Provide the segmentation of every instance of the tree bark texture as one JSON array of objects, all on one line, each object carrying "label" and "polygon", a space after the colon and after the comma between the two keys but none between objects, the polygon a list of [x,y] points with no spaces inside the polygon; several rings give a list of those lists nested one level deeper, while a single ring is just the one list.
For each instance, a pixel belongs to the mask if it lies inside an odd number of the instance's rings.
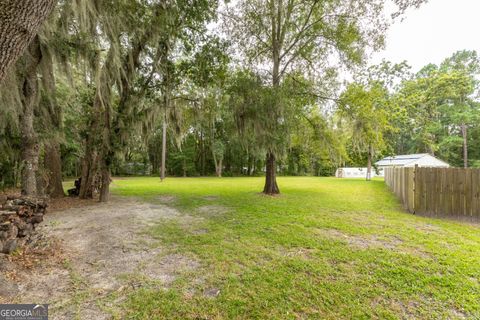
[{"label": "tree bark texture", "polygon": [[40,43],[37,36],[30,45],[22,58],[17,65],[18,76],[20,80],[19,84],[21,87],[21,97],[23,110],[20,121],[21,128],[22,144],[21,156],[22,162],[22,169],[21,194],[29,196],[33,196],[37,194],[37,178],[39,151],[40,148],[38,138],[34,128],[34,113],[35,107],[38,103],[38,88],[37,69],[42,57],[40,47]]},{"label": "tree bark texture", "polygon": [[103,161],[102,160],[101,171],[101,181],[100,198],[100,202],[108,202],[110,198],[109,185],[110,187],[110,166],[107,162]]},{"label": "tree bark texture", "polygon": [[44,166],[47,172],[48,180],[48,184],[46,190],[46,192],[50,197],[55,198],[64,197],[64,192],[62,182],[62,171],[60,150],[60,146],[57,141],[53,141],[46,144],[45,147],[45,151]]},{"label": "tree bark texture", "polygon": [[266,163],[266,175],[265,184],[264,188],[263,193],[270,195],[274,195],[280,193],[276,180],[276,164],[275,157],[274,153],[270,152],[267,154]]},{"label": "tree bark texture", "polygon": [[214,152],[213,154],[213,156],[214,162],[216,175],[217,177],[221,177],[222,176],[223,158],[219,158],[219,160],[216,156]]},{"label": "tree bark texture", "polygon": [[94,185],[95,177],[97,170],[97,155],[95,149],[88,143],[89,139],[87,139],[87,144],[86,151],[85,155],[82,160],[82,166],[81,184],[79,194],[80,199],[89,199],[93,198],[94,190]]},{"label": "tree bark texture", "polygon": [[9,67],[12,66],[23,53],[32,40],[37,34],[40,27],[47,18],[55,6],[56,0],[0,0],[0,83],[6,74]]},{"label": "tree bark texture", "polygon": [[[280,69],[281,57],[280,53],[281,49],[281,36],[279,30],[281,21],[280,16],[281,8],[280,4],[276,13],[272,1],[272,7],[271,7],[273,15],[277,14],[278,16],[276,20],[274,18],[272,21],[272,60],[273,64],[272,75],[272,84],[275,89],[278,89],[280,84]],[[276,178],[276,169],[275,154],[271,151],[267,153],[266,166],[266,175],[265,184],[264,188],[263,193],[271,195],[278,194],[280,193],[277,183]],[[278,108],[278,105],[274,105],[273,108]]]},{"label": "tree bark texture", "polygon": [[92,109],[93,111],[90,120],[88,132],[85,142],[85,154],[82,160],[82,168],[81,185],[79,195],[80,199],[88,199],[93,197],[96,181],[96,175],[99,168],[99,164],[105,163],[104,158],[109,154],[110,140],[105,141],[105,133],[108,139],[108,133],[106,128],[101,125],[105,123],[107,109],[111,107],[106,104],[110,102],[111,92],[111,82],[108,76],[112,63],[111,50],[107,56],[106,61],[101,70],[100,81],[103,85],[97,87],[97,91],[93,103]]}]

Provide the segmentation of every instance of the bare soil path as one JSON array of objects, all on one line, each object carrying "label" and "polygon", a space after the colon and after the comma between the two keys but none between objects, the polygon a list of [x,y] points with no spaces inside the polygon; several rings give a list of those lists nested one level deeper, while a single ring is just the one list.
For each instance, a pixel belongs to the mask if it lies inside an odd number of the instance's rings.
[{"label": "bare soil path", "polygon": [[[198,268],[199,263],[195,260],[164,249],[160,243],[145,232],[149,226],[160,220],[171,219],[181,222],[190,217],[181,214],[176,210],[165,205],[148,203],[141,200],[122,198],[113,198],[109,204],[99,204],[49,213],[38,230],[41,237],[37,242],[36,249],[41,255],[26,256],[0,257],[0,302],[31,303],[50,303],[51,319],[107,319],[119,312],[117,305],[127,296],[129,292],[147,284],[166,288],[181,272],[190,272]],[[18,268],[21,261],[25,268]]]}]

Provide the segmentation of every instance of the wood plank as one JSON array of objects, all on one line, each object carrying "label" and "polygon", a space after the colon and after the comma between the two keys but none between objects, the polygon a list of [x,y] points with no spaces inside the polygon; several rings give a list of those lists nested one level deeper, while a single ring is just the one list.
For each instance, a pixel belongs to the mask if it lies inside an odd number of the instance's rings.
[{"label": "wood plank", "polygon": [[463,213],[462,214],[461,197],[461,172],[459,168],[455,168],[454,171],[455,171],[454,180],[454,208],[453,212],[457,217],[461,217]]},{"label": "wood plank", "polygon": [[410,213],[414,213],[414,206],[415,208],[414,201],[414,168],[409,168],[408,173],[408,183],[409,181],[408,190],[408,209]]},{"label": "wood plank", "polygon": [[448,200],[447,211],[447,215],[454,215],[454,192],[453,194],[454,187],[454,183],[455,169],[452,168],[451,170],[448,170],[447,180],[448,186],[447,193],[448,191],[448,197],[447,195]]},{"label": "wood plank", "polygon": [[419,209],[421,214],[426,214],[426,199],[425,194],[426,176],[426,172],[425,168],[419,168],[419,173],[420,173],[419,177],[420,193],[420,204]]},{"label": "wood plank", "polygon": [[465,169],[465,180],[464,195],[465,211],[465,215],[469,218],[467,219],[472,220],[472,211],[471,207],[472,201],[472,170],[470,169]]},{"label": "wood plank", "polygon": [[478,169],[473,169],[472,172],[472,215],[475,219],[479,219],[480,217],[480,197],[479,193],[480,189],[480,170]]},{"label": "wood plank", "polygon": [[431,205],[432,203],[432,193],[431,189],[432,185],[432,168],[426,168],[425,173],[426,171],[425,190],[425,210],[427,215],[430,216],[432,215]]},{"label": "wood plank", "polygon": [[414,211],[415,213],[419,213],[420,199],[420,191],[419,193],[420,188],[419,177],[419,173],[418,166],[416,166],[414,170]]},{"label": "wood plank", "polygon": [[433,193],[432,197],[433,201],[432,206],[433,210],[433,214],[434,216],[438,216],[439,212],[440,192],[440,185],[441,181],[440,180],[440,172],[439,168],[433,168],[432,173],[433,171],[433,184],[434,182],[433,189]]},{"label": "wood plank", "polygon": [[402,203],[403,207],[410,212],[420,214],[432,216],[455,216],[470,220],[480,220],[480,169],[450,168],[387,168],[385,171],[385,182],[396,195]]},{"label": "wood plank", "polygon": [[447,215],[448,209],[448,186],[447,173],[448,169],[446,168],[442,168],[441,173],[441,200],[439,216]]}]

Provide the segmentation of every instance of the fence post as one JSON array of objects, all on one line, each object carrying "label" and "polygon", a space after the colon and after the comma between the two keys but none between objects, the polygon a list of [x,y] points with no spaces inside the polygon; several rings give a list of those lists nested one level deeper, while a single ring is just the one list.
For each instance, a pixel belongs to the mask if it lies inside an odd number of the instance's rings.
[{"label": "fence post", "polygon": [[416,196],[417,190],[417,180],[418,164],[415,164],[413,172],[413,212],[411,213],[416,214],[417,202],[416,204],[417,194]]}]

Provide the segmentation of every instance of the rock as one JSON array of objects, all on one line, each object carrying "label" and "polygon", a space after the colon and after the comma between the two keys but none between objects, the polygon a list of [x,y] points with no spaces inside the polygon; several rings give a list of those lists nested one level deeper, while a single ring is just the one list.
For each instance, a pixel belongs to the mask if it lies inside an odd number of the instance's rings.
[{"label": "rock", "polygon": [[18,244],[18,240],[16,238],[14,239],[10,239],[5,242],[1,251],[2,253],[9,254],[13,252],[17,248]]},{"label": "rock", "polygon": [[220,294],[220,289],[216,288],[211,288],[206,290],[205,289],[204,295],[207,297],[215,298],[216,297]]},{"label": "rock", "polygon": [[0,194],[0,204],[1,204],[5,203],[8,199],[8,197],[4,194]]},{"label": "rock", "polygon": [[37,224],[43,221],[43,215],[41,214],[35,214],[34,216],[27,220],[28,222],[33,224]]},{"label": "rock", "polygon": [[12,197],[7,197],[6,202],[0,207],[0,252],[10,253],[15,250],[18,246],[21,246],[28,242],[31,235],[36,226],[43,221],[43,216],[45,213],[48,205],[45,198],[23,197],[14,196]]},{"label": "rock", "polygon": [[7,239],[12,239],[17,237],[18,233],[18,227],[12,224],[11,224],[8,230],[7,231]]},{"label": "rock", "polygon": [[0,222],[3,222],[1,223],[8,221],[17,215],[17,212],[15,211],[0,211]]},{"label": "rock", "polygon": [[28,225],[31,225],[25,222],[25,221],[21,219],[17,219],[14,223],[17,227],[19,230],[20,231],[26,229]]},{"label": "rock", "polygon": [[33,225],[31,224],[25,224],[25,227],[19,230],[18,236],[20,237],[24,237],[30,235],[32,233],[33,229]]},{"label": "rock", "polygon": [[7,231],[10,227],[11,223],[10,221],[6,221],[1,223],[0,224],[0,231]]}]

